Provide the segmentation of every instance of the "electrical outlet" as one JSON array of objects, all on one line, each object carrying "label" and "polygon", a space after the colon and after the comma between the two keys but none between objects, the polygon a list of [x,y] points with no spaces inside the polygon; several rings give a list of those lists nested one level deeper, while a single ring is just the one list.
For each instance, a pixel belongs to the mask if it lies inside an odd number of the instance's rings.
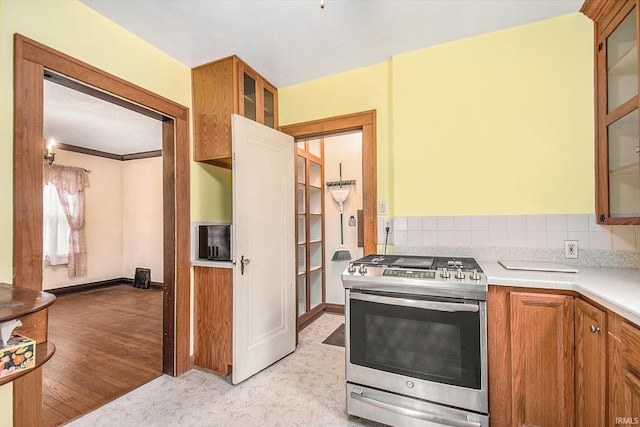
[{"label": "electrical outlet", "polygon": [[390,220],[384,220],[384,223],[385,231],[387,230],[391,231],[390,224],[391,223]]},{"label": "electrical outlet", "polygon": [[576,240],[565,240],[564,243],[564,252],[565,258],[570,259],[578,259],[579,257],[578,241]]}]

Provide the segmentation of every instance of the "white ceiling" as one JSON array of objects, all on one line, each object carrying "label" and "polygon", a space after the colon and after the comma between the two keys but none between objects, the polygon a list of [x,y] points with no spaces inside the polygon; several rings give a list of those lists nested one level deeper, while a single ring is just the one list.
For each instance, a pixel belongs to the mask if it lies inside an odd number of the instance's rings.
[{"label": "white ceiling", "polygon": [[236,54],[278,88],[384,61],[395,55],[455,40],[500,30],[579,11],[584,0],[325,0],[326,8],[320,9],[320,0],[130,0],[124,1],[102,0],[80,0],[85,4],[191,68],[217,59]]},{"label": "white ceiling", "polygon": [[162,137],[162,122],[144,115],[116,105],[53,82],[44,80],[44,139],[48,141],[53,137],[57,141],[66,144],[119,155],[131,154],[161,149]]},{"label": "white ceiling", "polygon": [[[384,61],[395,55],[455,40],[514,27],[579,11],[584,0],[325,0],[326,8],[320,9],[320,0],[80,0],[85,4],[184,64],[191,68],[235,53],[278,88]],[[139,114],[120,109],[104,101],[84,98],[71,90],[53,83],[48,83],[45,104],[45,131],[66,143],[121,154],[160,149],[159,122]]]}]

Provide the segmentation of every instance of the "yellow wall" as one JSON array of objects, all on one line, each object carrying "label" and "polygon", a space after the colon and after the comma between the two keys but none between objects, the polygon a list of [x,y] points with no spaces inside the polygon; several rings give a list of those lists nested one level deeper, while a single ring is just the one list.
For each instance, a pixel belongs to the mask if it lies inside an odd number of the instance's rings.
[{"label": "yellow wall", "polygon": [[[12,201],[13,178],[12,172],[13,140],[13,35],[19,33],[88,63],[186,106],[191,107],[190,69],[92,10],[77,0],[0,0],[0,86],[2,93],[0,102],[0,189],[3,199],[0,207],[0,281],[10,283],[12,279]],[[0,388],[0,426],[11,425],[11,384]],[[200,179],[196,170],[192,178]]]},{"label": "yellow wall", "polygon": [[[391,213],[399,216],[424,215],[550,213],[584,213],[593,211],[593,129],[592,22],[578,14],[409,53],[375,65],[280,89],[279,94],[280,125],[373,109],[377,109],[378,199],[390,201]],[[13,33],[19,33],[189,107],[191,106],[190,69],[75,0],[0,0],[0,123],[0,191],[5,200],[0,206],[0,281],[12,281],[12,206],[13,96]],[[231,181],[229,171],[191,163],[191,218],[195,221],[230,221]],[[0,389],[0,426],[5,424],[11,411],[11,392],[6,385]],[[448,184],[465,184],[458,200],[446,190],[429,188],[428,184]],[[470,199],[466,190],[471,183],[478,195]],[[439,203],[428,202],[435,196],[445,199]],[[453,154],[460,156],[459,164],[453,163]]]},{"label": "yellow wall", "polygon": [[392,122],[390,98],[390,62],[385,62],[370,66],[283,88],[278,88],[279,125],[284,125],[376,109],[377,113],[377,154],[378,196],[379,200],[390,200],[391,183],[393,178],[388,160],[393,154],[390,146]]},{"label": "yellow wall", "polygon": [[216,222],[232,222],[232,183],[231,170],[209,165],[204,163],[191,162],[191,217],[193,221]]},{"label": "yellow wall", "polygon": [[279,89],[279,108],[282,125],[374,108],[378,109],[378,200],[389,200],[391,215],[399,216],[503,214],[592,213],[594,206],[593,143],[593,23],[581,14],[577,13],[558,18],[424,49],[395,57],[387,62],[309,82]]}]

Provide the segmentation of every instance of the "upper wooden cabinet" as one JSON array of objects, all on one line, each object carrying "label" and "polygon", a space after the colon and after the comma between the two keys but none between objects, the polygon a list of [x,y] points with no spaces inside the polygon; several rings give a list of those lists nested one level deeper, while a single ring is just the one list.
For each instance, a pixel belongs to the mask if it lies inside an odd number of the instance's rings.
[{"label": "upper wooden cabinet", "polygon": [[587,0],[580,11],[595,21],[596,156],[596,215],[598,223],[609,224],[640,224],[640,127],[639,113],[640,99],[638,95],[639,64],[638,35],[638,14],[640,9],[638,0],[613,1]]},{"label": "upper wooden cabinet", "polygon": [[194,160],[231,168],[232,145],[231,114],[236,113],[275,129],[278,125],[277,102],[277,89],[236,56],[233,56],[196,67],[192,71],[193,110],[194,118]]}]

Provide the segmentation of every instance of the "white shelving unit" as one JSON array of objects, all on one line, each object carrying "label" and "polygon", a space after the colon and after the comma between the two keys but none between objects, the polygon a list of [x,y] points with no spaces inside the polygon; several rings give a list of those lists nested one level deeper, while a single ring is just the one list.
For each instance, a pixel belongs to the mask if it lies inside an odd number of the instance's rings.
[{"label": "white shelving unit", "polygon": [[313,317],[325,306],[325,265],[324,212],[324,202],[323,139],[297,142],[297,184],[296,199],[298,218],[296,234],[298,244],[297,259],[298,273],[297,288],[298,327]]}]

